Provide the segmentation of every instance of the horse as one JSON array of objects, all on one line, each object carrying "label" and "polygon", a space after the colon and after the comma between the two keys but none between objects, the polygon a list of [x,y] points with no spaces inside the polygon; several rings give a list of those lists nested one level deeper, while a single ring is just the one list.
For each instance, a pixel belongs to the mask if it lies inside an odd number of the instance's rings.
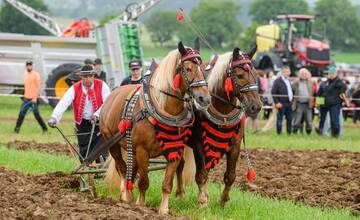
[{"label": "horse", "polygon": [[[252,64],[251,59],[256,51],[256,44],[246,53],[241,52],[239,48],[235,48],[232,53],[228,52],[218,57],[217,61],[207,78],[208,85],[211,96],[211,104],[207,111],[203,112],[196,111],[196,118],[193,132],[189,140],[188,145],[192,148],[196,167],[195,179],[199,190],[198,203],[200,208],[207,206],[208,200],[207,184],[209,172],[225,154],[227,159],[226,170],[224,174],[224,179],[225,186],[220,198],[221,205],[224,205],[229,199],[229,193],[236,176],[236,166],[240,151],[241,141],[244,135],[245,115],[251,117],[256,117],[262,106],[258,92],[258,88],[256,82],[257,73]],[[185,172],[192,173],[188,170],[183,170],[184,174],[183,179],[190,178]]]},{"label": "horse", "polygon": [[[183,166],[183,152],[186,140],[191,133],[189,127],[194,120],[193,109],[190,103],[194,102],[197,109],[206,111],[211,99],[203,73],[205,65],[201,62],[199,40],[195,39],[194,49],[185,47],[180,41],[177,50],[171,51],[160,63],[151,75],[144,77],[144,83],[140,86],[132,85],[122,86],[113,91],[104,104],[99,117],[102,134],[107,141],[118,132],[126,127],[127,138],[121,140],[109,150],[113,160],[108,169],[105,180],[111,185],[117,184],[115,179],[120,177],[120,201],[127,203],[132,202],[132,184],[138,172],[138,182],[139,196],[136,203],[145,207],[145,193],[149,186],[148,170],[149,158],[155,158],[166,153],[167,162],[164,180],[162,186],[162,199],[159,210],[160,215],[169,213],[168,203],[172,188],[174,176],[178,166]],[[177,196],[183,194],[184,190],[181,183],[178,178]],[[133,108],[131,112],[126,110],[129,105]],[[126,122],[130,114],[133,121]],[[132,101],[136,94],[139,101]],[[127,162],[123,159],[126,150]],[[134,120],[138,115],[142,116]],[[133,155],[128,153],[133,151]],[[127,144],[131,141],[132,145]],[[126,174],[126,183],[124,180]]]}]

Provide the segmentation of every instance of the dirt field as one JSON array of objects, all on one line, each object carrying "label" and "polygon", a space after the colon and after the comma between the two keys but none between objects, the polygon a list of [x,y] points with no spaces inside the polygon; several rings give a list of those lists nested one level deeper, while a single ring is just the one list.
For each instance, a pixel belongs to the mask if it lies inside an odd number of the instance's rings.
[{"label": "dirt field", "polygon": [[[316,206],[327,207],[348,208],[355,214],[360,214],[360,153],[327,151],[282,151],[266,149],[249,150],[257,175],[256,179],[250,183],[246,183],[246,176],[245,162],[243,153],[238,165],[237,174],[238,174],[235,185],[241,187],[243,190],[255,192],[272,198],[288,199],[297,202],[301,202]],[[218,167],[211,173],[210,178],[214,181],[222,181],[225,168],[225,161],[223,158]]]},{"label": "dirt field", "polygon": [[[261,149],[249,150],[257,175],[256,179],[252,182],[248,183],[245,178],[246,172],[243,151],[239,163],[237,173],[238,174],[235,185],[246,191],[249,191],[273,198],[288,199],[296,202],[300,202],[316,206],[325,207],[348,208],[355,214],[360,214],[360,153],[337,151],[284,151]],[[65,144],[55,143],[48,143],[44,144],[33,142],[14,141],[7,144],[8,147],[15,148],[23,150],[34,149],[56,154],[69,154],[68,148]],[[223,158],[218,167],[213,170],[210,176],[212,181],[222,181],[225,168],[225,161]]]},{"label": "dirt field", "polygon": [[161,216],[157,214],[156,210],[132,205],[118,204],[111,200],[98,199],[94,199],[82,193],[76,192],[79,186],[78,178],[61,173],[55,173],[32,177],[21,174],[15,171],[8,170],[0,167],[0,219],[93,219],[155,219],[160,220],[177,219],[170,216]]},{"label": "dirt field", "polygon": [[8,142],[6,145],[7,148],[14,148],[20,150],[36,150],[52,154],[63,154],[71,156],[71,154],[68,146],[65,144],[57,142],[53,143],[40,143],[33,141],[22,141],[14,140],[16,141]]}]

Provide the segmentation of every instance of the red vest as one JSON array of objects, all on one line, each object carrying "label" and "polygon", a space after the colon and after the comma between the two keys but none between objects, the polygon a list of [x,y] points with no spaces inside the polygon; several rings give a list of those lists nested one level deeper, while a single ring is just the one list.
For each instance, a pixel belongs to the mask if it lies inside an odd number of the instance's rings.
[{"label": "red vest", "polygon": [[103,103],[102,94],[102,89],[103,81],[101,80],[95,79],[94,81],[94,85],[93,89],[89,89],[87,95],[83,93],[82,86],[82,81],[76,82],[73,86],[75,94],[74,93],[73,108],[75,122],[78,124],[82,124],[81,123],[83,116],[86,98],[88,98],[91,100],[93,108],[93,112],[95,112],[101,107]]}]

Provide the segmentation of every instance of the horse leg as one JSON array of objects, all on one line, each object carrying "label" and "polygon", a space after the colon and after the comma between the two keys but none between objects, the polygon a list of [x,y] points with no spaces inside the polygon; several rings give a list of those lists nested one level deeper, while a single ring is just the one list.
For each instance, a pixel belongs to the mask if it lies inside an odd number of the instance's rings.
[{"label": "horse leg", "polygon": [[204,153],[201,148],[200,150],[198,147],[194,147],[194,154],[196,166],[196,174],[195,176],[196,182],[198,186],[199,192],[198,199],[198,203],[200,208],[204,208],[207,207],[208,203],[208,189],[207,185],[208,177],[208,172],[205,167],[205,160]]},{"label": "horse leg", "polygon": [[136,159],[138,167],[139,178],[138,180],[139,196],[136,203],[138,205],[144,206],[146,205],[145,200],[145,193],[149,186],[148,169],[149,154],[142,148],[140,147],[138,147],[136,153]]},{"label": "horse leg", "polygon": [[183,170],[185,161],[183,160],[185,159],[181,159],[179,164],[176,170],[177,182],[177,184],[176,197],[181,199],[182,198],[184,197],[185,193],[183,180],[182,175]]},{"label": "horse leg", "polygon": [[110,149],[110,152],[116,162],[115,167],[120,177],[120,201],[126,203],[130,203],[129,196],[126,194],[128,194],[126,188],[125,179],[126,181],[125,175],[126,177],[126,164],[124,160],[123,159],[122,154],[127,152],[122,150],[120,145],[116,145]]},{"label": "horse leg", "polygon": [[180,162],[180,160],[176,160],[178,161],[170,162],[168,163],[166,168],[164,182],[163,180],[162,191],[162,199],[159,210],[159,214],[167,214],[169,213],[168,202],[169,204],[169,199],[172,189],[174,176],[177,168]]},{"label": "horse leg", "polygon": [[236,166],[240,151],[240,145],[238,144],[233,144],[230,151],[226,153],[227,163],[226,171],[224,175],[224,180],[225,186],[223,192],[222,191],[220,202],[223,207],[228,200],[229,202],[229,194],[231,187],[235,180],[236,176]]}]

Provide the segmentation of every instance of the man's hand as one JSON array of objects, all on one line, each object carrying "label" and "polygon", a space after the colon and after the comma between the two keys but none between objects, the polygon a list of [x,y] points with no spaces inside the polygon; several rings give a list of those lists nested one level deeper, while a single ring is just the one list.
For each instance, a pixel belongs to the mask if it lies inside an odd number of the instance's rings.
[{"label": "man's hand", "polygon": [[33,98],[32,101],[33,104],[36,104],[37,102],[37,98]]},{"label": "man's hand", "polygon": [[98,116],[97,116],[94,114],[93,114],[90,119],[92,123],[96,123],[95,124],[98,122]]},{"label": "man's hand", "polygon": [[52,117],[52,118],[49,119],[48,122],[49,127],[54,128],[56,127],[57,121],[56,119]]},{"label": "man's hand", "polygon": [[282,107],[282,104],[279,102],[280,103],[276,103],[275,106],[278,110],[279,109]]}]

